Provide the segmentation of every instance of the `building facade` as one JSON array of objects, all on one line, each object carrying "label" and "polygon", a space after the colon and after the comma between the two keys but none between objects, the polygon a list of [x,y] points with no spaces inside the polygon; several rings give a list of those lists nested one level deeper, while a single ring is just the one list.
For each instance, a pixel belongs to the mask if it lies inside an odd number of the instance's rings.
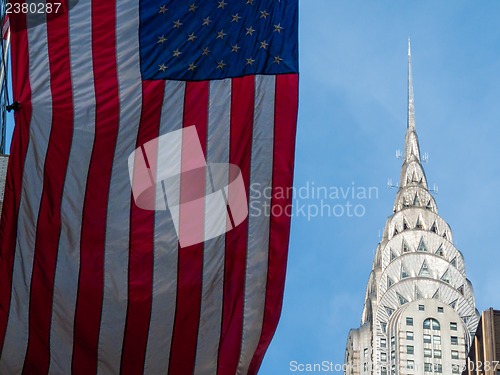
[{"label": "building facade", "polygon": [[483,312],[474,338],[468,356],[467,363],[462,375],[500,375],[500,311],[491,308]]},{"label": "building facade", "polygon": [[345,358],[345,374],[367,375],[440,374],[461,374],[471,340],[475,333],[479,318],[475,303],[472,285],[467,278],[463,255],[454,245],[452,231],[446,221],[439,216],[436,202],[429,189],[422,162],[416,129],[410,45],[408,51],[408,119],[404,151],[404,158],[393,213],[387,220],[381,241],[377,247],[371,273],[369,277],[360,327],[351,330],[348,337]]}]

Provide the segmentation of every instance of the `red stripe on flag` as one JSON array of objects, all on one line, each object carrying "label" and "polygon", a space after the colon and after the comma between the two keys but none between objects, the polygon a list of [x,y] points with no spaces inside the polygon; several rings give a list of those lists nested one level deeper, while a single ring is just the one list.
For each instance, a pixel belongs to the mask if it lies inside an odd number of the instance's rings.
[{"label": "red stripe on flag", "polygon": [[48,15],[47,26],[47,37],[52,99],[52,124],[49,142],[45,158],[43,188],[37,223],[36,238],[29,307],[29,334],[27,351],[23,370],[23,374],[40,374],[48,372],[50,360],[50,329],[52,314],[52,303],[55,273],[61,226],[61,204],[67,166],[71,147],[73,128],[73,103],[69,55],[70,57],[69,45],[68,18],[67,14],[57,17]]},{"label": "red stripe on flag", "polygon": [[[198,244],[183,248],[179,247],[178,264],[178,288],[175,318],[171,349],[169,369],[169,374],[192,374],[194,370],[199,323],[201,302],[203,263],[203,244]],[[209,92],[209,82],[186,82],[183,127],[195,125],[205,157],[207,140]],[[205,191],[205,181],[199,181],[203,196]],[[181,202],[183,181],[181,178]]]},{"label": "red stripe on flag", "polygon": [[116,61],[115,16],[115,3],[111,1],[92,1],[92,51],[95,97],[96,103],[94,144],[87,179],[82,221],[80,251],[80,266],[74,327],[72,373],[85,375],[95,373],[97,369],[98,347],[104,284],[104,250],[109,189],[116,142],[118,133],[119,111],[119,97]]},{"label": "red stripe on flag", "polygon": [[[224,288],[222,326],[218,362],[218,375],[234,375],[237,371],[241,347],[243,319],[243,302],[245,283],[247,244],[248,240],[248,218],[237,227],[226,234],[224,277]],[[240,167],[248,198],[249,193],[252,147],[252,134],[254,114],[255,76],[248,76],[240,78],[233,79],[232,88],[230,130],[230,149],[229,162]]]},{"label": "red stripe on flag", "polygon": [[[274,154],[273,177],[273,191],[271,207],[280,206],[284,209],[279,212],[285,212],[285,206],[292,204],[292,197],[276,194],[276,191],[286,191],[293,183],[294,159],[296,128],[298,105],[298,74],[278,75],[276,83],[275,106]],[[267,285],[263,327],[259,344],[249,367],[248,375],[257,374],[264,356],[276,329],[281,312],[285,279],[290,229],[290,215],[271,216]]]},{"label": "red stripe on flag", "polygon": [[28,42],[26,23],[26,17],[20,13],[11,19],[19,25],[19,31],[12,34],[11,43],[12,48],[11,52],[13,80],[12,80],[14,100],[21,102],[21,109],[15,113],[15,125],[11,146],[11,154],[9,158],[2,214],[0,222],[0,286],[0,342],[0,352],[2,354],[10,308],[12,281],[13,267],[17,240],[16,236],[18,224],[19,209],[22,189],[23,173],[29,141],[30,125],[32,113],[31,98],[31,86],[29,76],[29,65]]},{"label": "red stripe on flag", "polygon": [[[132,195],[131,199],[130,222],[130,231],[128,297],[127,315],[121,362],[121,374],[126,375],[142,374],[144,370],[144,365],[151,314],[152,298],[154,257],[153,251],[154,247],[154,237],[155,211],[149,211],[138,208]],[[165,85],[165,81],[143,81],[142,109],[141,118],[136,147],[140,147],[149,141],[159,137],[160,122]]]}]

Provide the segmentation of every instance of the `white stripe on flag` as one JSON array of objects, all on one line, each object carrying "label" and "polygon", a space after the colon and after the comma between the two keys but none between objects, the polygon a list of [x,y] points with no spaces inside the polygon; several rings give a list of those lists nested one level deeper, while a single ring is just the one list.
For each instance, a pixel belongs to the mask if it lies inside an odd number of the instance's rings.
[{"label": "white stripe on flag", "polygon": [[[174,325],[177,281],[178,240],[169,210],[166,211],[156,211],[155,216],[154,241],[154,261],[151,317],[145,361],[144,374],[168,374],[171,339]],[[165,90],[160,123],[159,136],[182,128],[183,122],[183,114],[185,83],[172,81],[165,84]],[[156,193],[163,196],[163,189],[157,189]],[[161,163],[157,163],[158,169],[164,167]]]},{"label": "white stripe on flag", "polygon": [[[49,61],[47,47],[47,29],[45,23],[29,29],[28,36],[30,69],[29,76],[32,83],[32,116],[30,126],[30,140],[37,140],[29,143],[27,153],[23,177],[17,234],[17,241],[13,272],[13,280],[9,318],[0,365],[0,374],[17,374],[22,372],[28,341],[29,306],[31,285],[26,283],[31,281],[33,266],[38,214],[42,195],[44,165],[50,134],[52,122],[52,99],[50,85]],[[30,26],[30,17],[27,15],[27,25]]]},{"label": "white stripe on flag", "polygon": [[[195,375],[202,375],[215,374],[217,369],[217,362],[221,325],[223,297],[224,261],[225,251],[225,236],[222,235],[205,242],[204,250],[202,295],[195,368]],[[207,163],[229,163],[229,146],[231,103],[231,79],[210,81],[207,145]],[[214,219],[210,212],[205,212],[205,229],[211,224],[207,221]],[[206,193],[212,193],[210,176],[207,176],[206,185]]]},{"label": "white stripe on flag", "polygon": [[71,61],[72,65],[71,73],[73,90],[74,118],[73,143],[72,141],[61,206],[61,232],[54,284],[53,311],[51,326],[51,357],[49,374],[71,374],[71,363],[73,347],[73,337],[74,322],[78,285],[78,279],[80,260],[80,244],[81,226],[86,184],[82,183],[87,177],[94,138],[95,116],[95,99],[92,54],[81,54],[82,50],[92,51],[92,32],[91,25],[88,21],[91,16],[91,0],[80,0],[76,11],[69,12],[69,29]]},{"label": "white stripe on flag", "polygon": [[138,1],[124,1],[116,0],[116,47],[120,102],[119,130],[113,163],[108,203],[104,268],[105,272],[103,305],[99,339],[98,364],[98,375],[115,374],[120,373],[122,346],[126,320],[128,289],[128,272],[130,213],[130,199],[131,195],[127,157],[134,151],[140,119],[140,111],[138,107],[142,101],[142,89],[138,51],[139,49],[138,32],[139,24]]},{"label": "white stripe on flag", "polygon": [[248,244],[246,270],[242,343],[240,359],[238,367],[238,374],[246,374],[251,361],[258,344],[263,324],[268,266],[269,236],[270,217],[263,212],[253,212],[252,207],[270,207],[269,191],[265,194],[264,188],[272,186],[274,130],[275,76],[256,76],[255,89],[255,106],[251,162],[249,201],[250,203],[248,230]]}]

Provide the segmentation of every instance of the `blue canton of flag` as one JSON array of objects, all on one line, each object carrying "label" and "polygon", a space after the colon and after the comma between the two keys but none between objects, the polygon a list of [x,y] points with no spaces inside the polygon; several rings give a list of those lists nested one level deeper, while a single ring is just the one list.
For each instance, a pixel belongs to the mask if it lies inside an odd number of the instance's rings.
[{"label": "blue canton of flag", "polygon": [[140,50],[141,72],[144,79],[206,80],[213,79],[231,78],[255,74],[281,74],[298,72],[298,0],[218,0],[186,1],[172,0],[161,3],[149,0],[140,0]]}]

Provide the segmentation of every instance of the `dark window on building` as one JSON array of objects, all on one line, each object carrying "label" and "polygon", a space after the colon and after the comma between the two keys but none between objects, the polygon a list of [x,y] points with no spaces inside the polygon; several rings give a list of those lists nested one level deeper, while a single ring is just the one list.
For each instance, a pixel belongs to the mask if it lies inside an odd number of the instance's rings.
[{"label": "dark window on building", "polygon": [[380,344],[381,348],[386,348],[387,345],[386,344],[387,340],[385,338],[381,338],[383,339],[380,339]]},{"label": "dark window on building", "polygon": [[435,233],[438,233],[437,226],[435,222],[434,222],[431,228],[431,231]]},{"label": "dark window on building", "polygon": [[407,224],[406,220],[403,220],[403,230],[407,230],[409,229],[409,225]]},{"label": "dark window on building", "polygon": [[435,254],[442,257],[443,255],[444,257],[444,251],[441,245],[436,252]]}]

